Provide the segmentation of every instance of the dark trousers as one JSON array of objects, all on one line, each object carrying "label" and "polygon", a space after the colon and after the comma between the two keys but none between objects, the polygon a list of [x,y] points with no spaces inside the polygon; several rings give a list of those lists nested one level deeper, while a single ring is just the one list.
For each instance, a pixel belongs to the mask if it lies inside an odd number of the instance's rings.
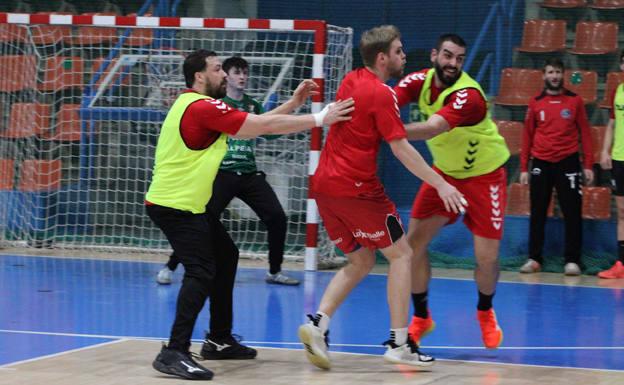
[{"label": "dark trousers", "polygon": [[[265,172],[259,172],[244,174],[220,170],[217,175],[213,187],[213,194],[207,208],[216,218],[220,218],[224,210],[235,197],[239,198],[249,206],[258,216],[267,228],[268,236],[268,245],[269,251],[268,256],[271,274],[280,272],[283,261],[284,249],[287,227],[287,219],[283,209],[273,189],[266,180]],[[169,269],[174,270],[177,266],[176,255],[172,255],[168,264]]]},{"label": "dark trousers", "polygon": [[183,351],[188,351],[195,322],[207,298],[210,297],[210,335],[221,336],[230,335],[232,326],[232,297],[238,259],[238,250],[226,230],[217,218],[209,212],[202,214],[193,214],[189,212],[155,205],[149,205],[145,207],[150,218],[164,233],[179,260],[186,269],[177,300],[176,312],[168,347]]},{"label": "dark trousers", "polygon": [[530,190],[530,202],[531,206],[529,246],[529,257],[543,264],[542,252],[544,241],[545,225],[548,207],[551,200],[553,187],[556,189],[560,207],[564,216],[565,230],[565,246],[564,257],[566,263],[570,262],[579,263],[582,240],[582,196],[580,180],[580,163],[578,154],[574,154],[558,162],[549,162],[534,158],[531,165]]}]

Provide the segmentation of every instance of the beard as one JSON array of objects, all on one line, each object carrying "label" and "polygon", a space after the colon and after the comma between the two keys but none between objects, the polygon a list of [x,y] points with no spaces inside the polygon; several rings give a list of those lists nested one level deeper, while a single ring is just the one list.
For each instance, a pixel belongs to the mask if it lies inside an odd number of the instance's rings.
[{"label": "beard", "polygon": [[444,73],[444,69],[453,69],[456,67],[447,66],[443,68],[438,64],[437,60],[434,64],[434,66],[435,70],[438,77],[441,82],[448,87],[454,85],[461,75],[461,70],[458,69],[457,73],[454,75],[449,76]]},{"label": "beard", "polygon": [[397,78],[395,79],[401,78],[404,72],[404,65],[402,64],[395,68],[390,68],[389,70],[389,74],[391,78]]},{"label": "beard", "polygon": [[564,82],[562,78],[558,85],[556,85],[551,82],[552,81],[546,80],[545,81],[545,87],[547,90],[554,91],[559,91],[563,88]]},{"label": "beard", "polygon": [[223,80],[219,85],[215,86],[214,86],[210,84],[206,84],[206,95],[216,99],[220,99],[226,96],[226,88],[227,84],[226,80]]}]

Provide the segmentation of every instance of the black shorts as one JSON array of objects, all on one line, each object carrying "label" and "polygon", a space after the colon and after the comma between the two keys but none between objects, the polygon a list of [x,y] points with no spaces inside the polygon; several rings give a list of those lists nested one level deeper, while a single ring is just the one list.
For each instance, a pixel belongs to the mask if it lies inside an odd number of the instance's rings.
[{"label": "black shorts", "polygon": [[612,183],[613,187],[614,195],[619,196],[624,196],[624,161],[613,160],[612,163],[613,169],[612,167],[611,173]]}]

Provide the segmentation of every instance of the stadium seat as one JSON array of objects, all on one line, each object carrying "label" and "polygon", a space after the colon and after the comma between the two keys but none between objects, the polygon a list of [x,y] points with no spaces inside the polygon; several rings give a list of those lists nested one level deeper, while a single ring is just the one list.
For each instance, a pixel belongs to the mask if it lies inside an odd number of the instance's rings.
[{"label": "stadium seat", "polygon": [[624,0],[593,0],[593,2],[590,6],[591,8],[603,10],[620,9],[624,9]]},{"label": "stadium seat", "polygon": [[82,88],[83,84],[84,65],[82,57],[51,57],[46,60],[43,78],[43,81],[39,84],[38,89],[41,91],[58,91],[69,88]]},{"label": "stadium seat", "polygon": [[515,121],[509,121],[502,120],[498,121],[494,121],[497,125],[499,133],[502,135],[510,151],[511,155],[517,155],[520,153],[522,141],[522,134],[524,127],[523,122]]},{"label": "stadium seat", "polygon": [[36,59],[34,56],[10,55],[0,56],[0,92],[12,92],[21,91],[27,89],[34,89],[36,85],[37,74]]},{"label": "stadium seat", "polygon": [[566,88],[580,96],[585,104],[592,104],[596,102],[597,98],[597,87],[598,77],[597,73],[593,71],[571,70],[566,70],[564,74],[565,86]]},{"label": "stadium seat", "polygon": [[[54,45],[64,41],[70,41],[72,33],[71,26],[47,25],[38,25],[35,27],[31,28],[32,38],[34,44],[40,46]],[[37,12],[37,14],[62,15],[70,15],[73,13],[67,12]]]},{"label": "stadium seat", "polygon": [[[530,188],[528,184],[512,183],[508,187],[508,201],[506,209],[506,215],[530,216]],[[547,216],[551,217],[554,216],[554,191],[547,212]]]},{"label": "stadium seat", "polygon": [[[527,216],[531,215],[531,203],[529,186],[528,184],[512,183],[507,188],[507,195],[508,197],[506,215],[520,215]],[[555,196],[554,190],[546,213],[550,218],[555,214]]]},{"label": "stadium seat", "polygon": [[600,155],[603,143],[606,126],[592,126],[591,129],[592,146],[594,159],[594,163],[600,163]]},{"label": "stadium seat", "polygon": [[49,130],[51,110],[50,105],[34,103],[14,103],[11,107],[10,117],[7,130],[0,131],[0,137],[12,139],[34,137],[32,136],[44,135]]},{"label": "stadium seat", "polygon": [[595,55],[611,53],[617,51],[618,43],[618,24],[610,22],[590,22],[582,21],[578,23],[577,22],[574,47],[568,51],[573,54],[584,55]]},{"label": "stadium seat", "polygon": [[611,108],[610,99],[611,95],[620,83],[624,83],[624,72],[610,72],[607,74],[607,78],[605,92],[603,100],[598,103],[601,108]]},{"label": "stadium seat", "polygon": [[520,52],[539,53],[565,51],[566,47],[566,22],[563,20],[544,20],[535,19],[533,20],[525,20],[521,46],[515,49]]},{"label": "stadium seat", "polygon": [[[151,44],[153,40],[153,28],[132,28],[131,32],[124,42],[124,46],[135,47],[142,47],[147,46]],[[135,17],[137,16],[136,12],[131,14],[128,14],[128,16]],[[148,17],[152,15],[151,14],[146,14],[142,16]]]},{"label": "stadium seat", "polygon": [[60,109],[57,115],[56,128],[55,134],[49,138],[50,140],[68,142],[77,142],[81,140],[81,121],[79,111],[80,105],[76,104],[63,104]]},{"label": "stadium seat", "polygon": [[32,192],[55,190],[59,188],[61,184],[61,160],[57,159],[53,160],[38,160],[31,159],[27,160],[24,160],[20,169],[20,175],[18,187],[19,191]]},{"label": "stadium seat", "polygon": [[611,190],[607,187],[583,187],[583,194],[582,217],[586,219],[595,219],[606,220],[611,218]]},{"label": "stadium seat", "polygon": [[[78,28],[76,35],[69,41],[71,44],[79,46],[88,46],[107,45],[116,42],[118,38],[117,33],[117,28],[111,27],[82,26]],[[85,13],[82,15],[103,16],[114,16],[117,14],[111,13]]]},{"label": "stadium seat", "polygon": [[16,24],[0,24],[0,43],[25,43],[27,40],[27,29],[23,26]]},{"label": "stadium seat", "polygon": [[537,95],[543,89],[544,83],[542,76],[542,71],[530,69],[506,68],[502,71],[498,95],[494,101],[495,104],[511,106],[526,106],[531,98]]},{"label": "stadium seat", "polygon": [[541,7],[548,8],[581,8],[587,6],[587,0],[545,0],[539,4]]},{"label": "stadium seat", "polygon": [[0,159],[0,190],[12,190],[14,186],[14,159]]}]

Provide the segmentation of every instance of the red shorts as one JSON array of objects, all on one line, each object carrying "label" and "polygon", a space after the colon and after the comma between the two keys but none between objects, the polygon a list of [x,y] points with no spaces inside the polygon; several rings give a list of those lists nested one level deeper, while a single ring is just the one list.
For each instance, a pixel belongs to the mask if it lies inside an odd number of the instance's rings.
[{"label": "red shorts", "polygon": [[[459,190],[464,196],[468,203],[464,217],[464,223],[473,234],[486,238],[502,240],[505,208],[507,200],[506,189],[506,171],[503,166],[488,174],[462,179],[456,179],[446,175],[434,167],[435,171],[442,175],[445,180]],[[422,219],[437,215],[450,218],[448,224],[453,224],[460,215],[446,210],[442,201],[439,197],[436,189],[424,182],[415,199],[410,216],[416,219]]]},{"label": "red shorts", "polygon": [[316,193],[315,197],[318,209],[329,237],[340,250],[345,253],[350,253],[356,250],[360,245],[372,249],[379,249],[391,246],[395,242],[402,236],[404,232],[396,207],[384,193],[372,198],[346,197],[336,197]]}]

